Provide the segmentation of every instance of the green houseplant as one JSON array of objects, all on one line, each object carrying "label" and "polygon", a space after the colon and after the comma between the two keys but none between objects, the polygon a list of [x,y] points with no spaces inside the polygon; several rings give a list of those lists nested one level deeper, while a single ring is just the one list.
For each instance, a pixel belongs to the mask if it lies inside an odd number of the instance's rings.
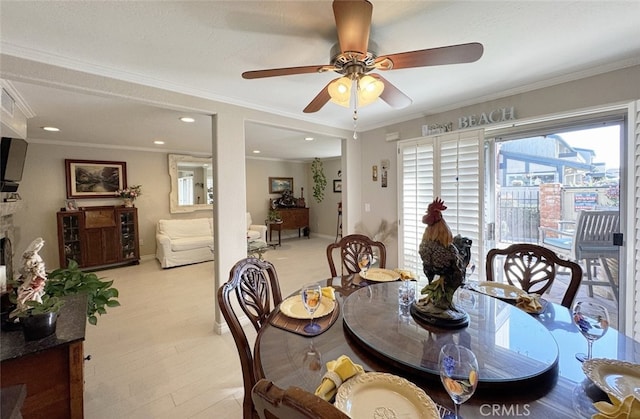
[{"label": "green houseplant", "polygon": [[324,192],[326,188],[327,182],[326,177],[323,171],[323,165],[321,160],[316,157],[313,161],[311,165],[312,174],[312,178],[314,183],[313,190],[313,195],[315,200],[319,203],[323,201],[324,197]]},{"label": "green houseplant", "polygon": [[19,318],[20,324],[26,341],[42,339],[55,333],[56,329],[58,312],[65,303],[57,297],[46,294],[42,296],[42,301],[31,300],[27,301],[13,312],[12,315]]},{"label": "green houseplant", "polygon": [[48,276],[48,280],[45,288],[45,292],[50,295],[58,297],[86,292],[88,296],[87,318],[90,324],[97,325],[97,315],[107,314],[107,307],[111,308],[121,306],[118,300],[119,294],[117,289],[112,287],[113,281],[102,281],[95,273],[85,272],[80,270],[76,261],[70,260],[67,268],[62,268],[52,271]]}]

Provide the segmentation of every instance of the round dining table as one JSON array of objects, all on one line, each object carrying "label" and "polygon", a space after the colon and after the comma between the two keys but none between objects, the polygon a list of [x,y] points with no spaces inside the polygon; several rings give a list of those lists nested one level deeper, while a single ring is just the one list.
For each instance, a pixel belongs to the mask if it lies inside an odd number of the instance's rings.
[{"label": "round dining table", "polygon": [[[468,313],[470,320],[468,327],[456,329],[444,329],[433,327],[413,318],[406,306],[398,305],[398,290],[402,281],[373,283],[364,281],[356,274],[326,279],[321,285],[335,287],[336,308],[339,312],[334,321],[321,334],[311,337],[292,332],[266,322],[257,335],[254,350],[255,366],[260,375],[282,388],[297,386],[314,393],[326,370],[326,362],[345,355],[368,371],[386,372],[405,378],[424,390],[438,404],[452,410],[453,403],[440,382],[437,361],[440,347],[451,342],[469,347],[477,355],[479,366],[479,383],[475,394],[460,407],[460,414],[466,418],[501,417],[564,418],[591,417],[593,400],[606,400],[605,394],[587,379],[580,363],[575,357],[576,352],[586,352],[587,342],[572,321],[570,311],[562,305],[545,301],[543,312],[535,315],[527,313],[511,304],[468,288],[457,289],[454,302]],[[640,343],[611,328],[593,346],[593,357],[640,363]],[[309,353],[320,353],[320,363],[310,364],[307,358]],[[277,306],[271,316],[279,315]]]}]

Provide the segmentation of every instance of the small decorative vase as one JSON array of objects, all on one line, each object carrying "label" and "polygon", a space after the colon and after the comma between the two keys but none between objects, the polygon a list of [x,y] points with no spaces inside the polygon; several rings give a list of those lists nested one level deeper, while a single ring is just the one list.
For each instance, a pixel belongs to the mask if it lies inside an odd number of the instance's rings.
[{"label": "small decorative vase", "polygon": [[124,201],[124,206],[129,208],[134,207],[133,200],[131,199],[125,198]]},{"label": "small decorative vase", "polygon": [[20,318],[20,322],[22,326],[24,336],[26,341],[38,340],[54,334],[56,331],[57,317],[57,312],[50,312],[52,313],[38,314]]}]

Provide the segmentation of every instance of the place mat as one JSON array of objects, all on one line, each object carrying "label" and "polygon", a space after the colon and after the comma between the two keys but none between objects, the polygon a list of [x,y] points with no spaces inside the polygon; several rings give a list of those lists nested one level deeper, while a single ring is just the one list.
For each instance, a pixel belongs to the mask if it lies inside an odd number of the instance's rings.
[{"label": "place mat", "polygon": [[320,324],[320,330],[315,333],[309,333],[304,331],[304,327],[309,323],[309,319],[296,319],[289,317],[282,313],[278,307],[269,320],[269,323],[275,327],[307,337],[317,336],[329,329],[338,318],[340,313],[340,306],[337,300],[335,303],[335,309],[329,314],[320,318],[314,318],[314,323]]}]

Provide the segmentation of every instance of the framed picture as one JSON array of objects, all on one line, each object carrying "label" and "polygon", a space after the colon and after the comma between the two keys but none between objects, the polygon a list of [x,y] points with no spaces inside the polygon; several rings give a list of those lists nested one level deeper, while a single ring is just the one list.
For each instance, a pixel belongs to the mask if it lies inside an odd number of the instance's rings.
[{"label": "framed picture", "polygon": [[78,207],[75,199],[66,199],[65,202],[65,211],[78,211]]},{"label": "framed picture", "polygon": [[275,177],[269,177],[269,193],[271,194],[284,192],[285,190],[289,190],[293,192],[293,178]]},{"label": "framed picture", "polygon": [[337,193],[341,193],[342,191],[342,180],[340,179],[337,179],[333,180],[333,192]]},{"label": "framed picture", "polygon": [[87,160],[75,160],[65,159],[66,173],[67,198],[71,199],[76,198],[114,198],[116,190],[127,188],[126,173],[126,162],[101,161]]}]

